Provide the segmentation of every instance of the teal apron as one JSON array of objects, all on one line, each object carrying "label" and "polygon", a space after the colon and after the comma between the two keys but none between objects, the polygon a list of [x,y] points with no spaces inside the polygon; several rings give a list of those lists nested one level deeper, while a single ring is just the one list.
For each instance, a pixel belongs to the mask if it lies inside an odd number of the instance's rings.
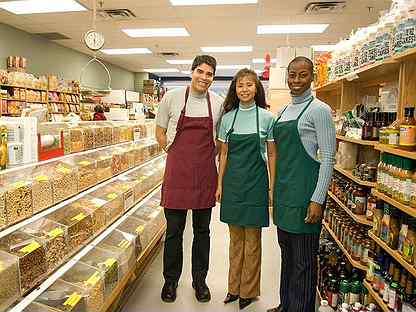
[{"label": "teal apron", "polygon": [[296,120],[282,122],[278,122],[286,109],[282,113],[275,123],[273,131],[274,139],[277,145],[277,153],[276,180],[274,194],[274,206],[273,217],[274,223],[282,230],[290,233],[301,234],[321,233],[321,223],[317,224],[305,224],[304,218],[306,218],[311,198],[316,187],[319,175],[320,163],[311,157],[306,151],[301,140],[298,130],[298,124],[300,119],[314,99],[313,97],[303,110]]},{"label": "teal apron", "polygon": [[265,227],[269,226],[268,203],[269,205],[268,189],[269,187],[267,167],[261,154],[259,128],[259,113],[257,105],[256,108],[256,113],[257,133],[249,134],[234,134],[234,126],[239,109],[237,107],[231,127],[227,134],[228,142],[228,154],[226,171],[224,175],[220,217],[221,221],[230,224],[248,227]]}]

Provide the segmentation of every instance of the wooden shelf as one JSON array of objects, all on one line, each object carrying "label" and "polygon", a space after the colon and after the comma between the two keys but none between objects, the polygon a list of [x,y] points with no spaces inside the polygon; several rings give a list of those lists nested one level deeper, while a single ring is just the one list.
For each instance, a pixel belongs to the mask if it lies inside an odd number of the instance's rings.
[{"label": "wooden shelf", "polygon": [[338,165],[335,165],[334,168],[337,171],[350,179],[356,183],[363,186],[374,188],[376,187],[376,182],[372,182],[364,181],[353,175],[351,171],[343,169]]},{"label": "wooden shelf", "polygon": [[366,225],[371,226],[373,225],[372,221],[367,220],[365,215],[357,215],[355,214],[342,203],[332,192],[328,191],[328,195],[348,214],[355,222]]},{"label": "wooden shelf", "polygon": [[394,250],[391,248],[384,242],[379,238],[373,234],[371,230],[367,234],[381,247],[388,253],[397,261],[410,273],[415,277],[416,277],[416,268],[405,260],[402,257],[398,251]]},{"label": "wooden shelf", "polygon": [[65,104],[68,102],[60,101],[54,101],[50,100],[49,103],[54,103]]},{"label": "wooden shelf", "polygon": [[341,249],[352,265],[354,267],[364,271],[367,271],[367,267],[363,265],[358,261],[354,260],[338,239],[334,233],[330,228],[328,224],[324,221],[323,220],[323,224],[327,231],[328,231],[339,247]]},{"label": "wooden shelf", "polygon": [[373,146],[377,145],[378,142],[376,141],[372,141],[357,139],[355,139],[340,135],[336,135],[336,137],[339,141],[340,140],[344,141],[361,145],[369,146]]},{"label": "wooden shelf", "polygon": [[416,217],[416,209],[409,206],[403,204],[384,194],[380,192],[375,189],[372,190],[373,195],[382,200],[395,207],[405,213],[413,217]]},{"label": "wooden shelf", "polygon": [[6,84],[1,84],[0,87],[8,87],[15,88],[26,89],[38,91],[45,91],[45,92],[49,90],[45,89],[35,88],[23,86],[12,85]]},{"label": "wooden shelf", "polygon": [[416,160],[416,151],[409,151],[396,147],[389,145],[377,144],[375,147],[376,150],[387,153],[403,157]]},{"label": "wooden shelf", "polygon": [[386,304],[379,295],[379,294],[375,292],[370,284],[369,284],[365,279],[363,284],[364,286],[368,290],[370,295],[374,298],[377,303],[382,310],[382,311],[387,312],[391,312]]},{"label": "wooden shelf", "polygon": [[66,91],[50,90],[47,91],[50,92],[54,92],[67,94],[74,95],[80,95],[80,93],[78,93]]}]

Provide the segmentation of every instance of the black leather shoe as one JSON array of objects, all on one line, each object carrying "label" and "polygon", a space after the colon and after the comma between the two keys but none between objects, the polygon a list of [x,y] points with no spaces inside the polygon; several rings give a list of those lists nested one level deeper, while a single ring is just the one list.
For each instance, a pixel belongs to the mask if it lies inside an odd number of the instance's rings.
[{"label": "black leather shoe", "polygon": [[267,310],[267,312],[284,312],[283,307],[282,305],[277,306],[279,307],[272,308]]},{"label": "black leather shoe", "polygon": [[175,301],[176,299],[176,295],[177,283],[167,282],[165,282],[164,286],[163,286],[161,294],[161,298],[164,302],[171,303]]},{"label": "black leather shoe", "polygon": [[239,303],[239,307],[241,311],[243,309],[252,303],[253,301],[253,299],[251,298],[243,299],[245,298],[240,298]]},{"label": "black leather shoe", "polygon": [[211,300],[211,296],[210,291],[208,287],[205,282],[199,283],[192,282],[192,286],[195,290],[195,294],[196,298],[199,302],[208,302]]},{"label": "black leather shoe", "polygon": [[232,303],[233,302],[239,299],[239,296],[237,295],[233,295],[229,293],[227,293],[227,295],[225,299],[224,300],[224,304]]}]

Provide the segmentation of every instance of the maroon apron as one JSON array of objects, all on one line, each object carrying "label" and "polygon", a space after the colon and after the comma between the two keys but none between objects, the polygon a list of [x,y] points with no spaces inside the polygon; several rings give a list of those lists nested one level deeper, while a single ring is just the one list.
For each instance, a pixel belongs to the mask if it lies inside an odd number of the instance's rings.
[{"label": "maroon apron", "polygon": [[207,209],[215,206],[215,194],[217,186],[217,170],[215,162],[215,146],[213,138],[213,121],[211,103],[209,94],[207,91],[207,97],[209,117],[189,117],[185,116],[190,87],[187,87],[185,97],[185,104],[180,116],[177,126],[177,132],[174,141],[168,151],[167,160],[162,188],[161,206],[170,209]]}]

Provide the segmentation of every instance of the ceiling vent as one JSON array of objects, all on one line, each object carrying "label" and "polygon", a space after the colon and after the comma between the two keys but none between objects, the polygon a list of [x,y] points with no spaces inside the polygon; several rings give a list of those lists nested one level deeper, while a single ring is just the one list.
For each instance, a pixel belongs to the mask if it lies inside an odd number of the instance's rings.
[{"label": "ceiling vent", "polygon": [[64,35],[60,33],[54,32],[50,32],[48,33],[37,33],[33,34],[36,35],[48,40],[54,41],[58,40],[62,40],[71,39],[71,38]]},{"label": "ceiling vent", "polygon": [[98,16],[105,20],[114,20],[119,21],[124,20],[128,20],[136,18],[136,16],[131,10],[127,9],[104,9],[98,11]]},{"label": "ceiling vent", "polygon": [[177,52],[161,52],[157,53],[159,56],[168,57],[175,57],[179,56],[179,53]]},{"label": "ceiling vent", "polygon": [[310,2],[305,8],[305,13],[308,14],[312,15],[319,14],[338,14],[342,12],[345,9],[346,5],[346,1],[330,1],[326,2]]}]

